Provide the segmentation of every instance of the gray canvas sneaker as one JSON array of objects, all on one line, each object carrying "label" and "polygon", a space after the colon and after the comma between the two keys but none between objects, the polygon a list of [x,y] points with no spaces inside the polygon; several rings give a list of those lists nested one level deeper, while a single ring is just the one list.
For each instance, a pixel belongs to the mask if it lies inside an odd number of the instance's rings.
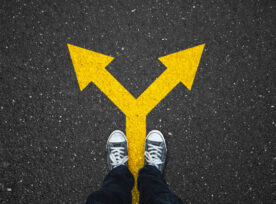
[{"label": "gray canvas sneaker", "polygon": [[128,165],[127,160],[128,162],[128,145],[127,140],[125,135],[122,131],[118,130],[114,130],[110,135],[108,139],[106,147],[107,155],[107,161],[109,169],[111,170],[118,166],[123,165],[127,166]]},{"label": "gray canvas sneaker", "polygon": [[161,132],[157,130],[154,130],[150,131],[146,138],[145,147],[145,165],[150,165],[154,166],[162,172],[163,172],[164,164],[165,166],[166,156],[167,150],[165,140]]}]

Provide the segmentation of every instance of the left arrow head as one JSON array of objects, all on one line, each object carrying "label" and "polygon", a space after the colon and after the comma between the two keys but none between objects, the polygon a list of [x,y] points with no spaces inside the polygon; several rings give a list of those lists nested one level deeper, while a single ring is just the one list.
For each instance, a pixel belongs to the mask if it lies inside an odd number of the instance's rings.
[{"label": "left arrow head", "polygon": [[92,51],[79,47],[69,44],[67,44],[71,58],[77,78],[79,86],[81,91],[92,81],[93,81],[93,78],[97,77],[99,71],[105,68],[114,58],[103,54]]}]

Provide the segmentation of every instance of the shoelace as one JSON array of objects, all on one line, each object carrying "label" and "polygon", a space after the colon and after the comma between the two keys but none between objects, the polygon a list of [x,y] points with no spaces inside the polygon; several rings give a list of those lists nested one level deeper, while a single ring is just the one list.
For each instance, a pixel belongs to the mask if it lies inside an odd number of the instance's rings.
[{"label": "shoelace", "polygon": [[146,150],[145,153],[146,160],[148,163],[148,164],[156,166],[158,168],[159,168],[158,165],[163,163],[160,158],[161,157],[162,147],[151,144],[148,144],[149,147],[147,152]]},{"label": "shoelace", "polygon": [[111,164],[113,168],[114,168],[120,165],[124,165],[124,163],[128,160],[128,156],[124,156],[124,147],[111,147],[110,150],[111,148],[110,158],[112,162]]}]

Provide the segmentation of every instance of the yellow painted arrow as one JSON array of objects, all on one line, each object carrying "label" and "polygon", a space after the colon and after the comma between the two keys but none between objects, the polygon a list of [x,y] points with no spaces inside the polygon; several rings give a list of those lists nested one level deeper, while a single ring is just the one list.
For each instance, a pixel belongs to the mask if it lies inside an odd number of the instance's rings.
[{"label": "yellow painted arrow", "polygon": [[[168,68],[136,99],[106,70],[106,66],[115,58],[105,55],[69,44],[68,45],[69,50],[81,92],[90,82],[92,82],[126,115],[126,134],[128,141],[129,150],[128,152],[129,158],[128,165],[137,182],[138,170],[144,166],[144,144],[146,136],[146,115],[181,81],[190,91],[191,89],[205,44],[200,45],[161,57],[158,59]],[[132,193],[133,203],[139,203],[139,195],[136,184]]]}]

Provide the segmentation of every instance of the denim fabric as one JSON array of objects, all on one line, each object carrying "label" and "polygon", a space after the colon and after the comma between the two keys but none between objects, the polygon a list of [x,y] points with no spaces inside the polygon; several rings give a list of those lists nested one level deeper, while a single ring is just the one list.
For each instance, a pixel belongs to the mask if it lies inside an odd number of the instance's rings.
[{"label": "denim fabric", "polygon": [[[88,198],[86,204],[130,204],[132,199],[131,198],[131,191],[134,185],[134,179],[132,175],[126,166],[120,166],[113,169],[105,178],[102,187],[97,191],[91,194]],[[180,199],[174,194],[169,190],[168,186],[165,181],[162,177],[161,173],[156,167],[148,165],[140,169],[138,179],[138,189],[140,192],[140,204],[178,204],[182,203]]]},{"label": "denim fabric", "polygon": [[85,204],[127,204],[131,203],[132,199],[131,195],[131,191],[134,185],[134,180],[133,176],[127,167],[122,165],[115,168],[111,171],[109,173],[105,178],[102,187],[97,191],[91,194],[88,198]]},{"label": "denim fabric", "polygon": [[138,189],[140,192],[140,204],[180,204],[183,202],[177,196],[170,191],[168,186],[166,182],[163,178],[160,171],[155,167],[153,166],[148,165],[141,169],[140,168],[138,179]]}]

